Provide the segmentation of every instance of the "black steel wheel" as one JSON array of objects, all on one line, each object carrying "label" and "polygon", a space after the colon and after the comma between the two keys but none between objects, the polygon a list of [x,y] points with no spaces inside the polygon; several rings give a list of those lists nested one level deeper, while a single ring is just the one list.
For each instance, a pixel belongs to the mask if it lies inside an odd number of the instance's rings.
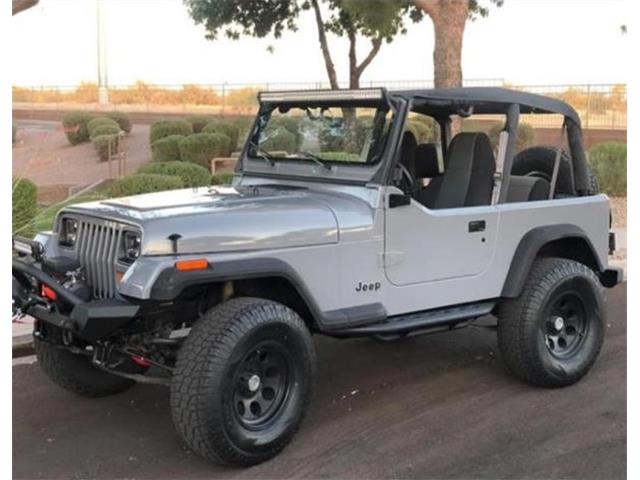
[{"label": "black steel wheel", "polygon": [[303,321],[294,311],[279,303],[258,298],[236,298],[210,309],[194,326],[180,350],[171,385],[171,408],[176,429],[191,449],[214,462],[246,466],[256,464],[271,458],[281,451],[292,438],[302,421],[310,401],[315,373],[315,352],[309,331]]},{"label": "black steel wheel", "polygon": [[589,371],[596,359],[603,343],[606,308],[603,288],[594,272],[584,264],[571,260],[559,258],[542,258],[535,261],[521,294],[518,298],[504,300],[500,306],[498,329],[498,337],[501,354],[508,368],[518,377],[534,385],[550,387],[560,387],[575,383]]}]

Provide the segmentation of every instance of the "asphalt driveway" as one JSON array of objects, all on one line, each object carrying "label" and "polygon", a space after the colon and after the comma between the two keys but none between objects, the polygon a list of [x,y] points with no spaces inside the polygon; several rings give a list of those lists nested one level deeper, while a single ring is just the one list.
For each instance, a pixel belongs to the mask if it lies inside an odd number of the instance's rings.
[{"label": "asphalt driveway", "polygon": [[604,348],[592,372],[574,387],[556,390],[533,388],[509,377],[499,357],[495,333],[475,328],[392,343],[379,343],[365,339],[344,341],[316,338],[319,362],[318,386],[310,413],[292,444],[276,459],[249,469],[224,468],[206,463],[183,447],[174,433],[169,411],[168,392],[164,387],[141,385],[114,397],[96,400],[81,399],[52,385],[30,359],[13,363],[13,478],[143,478],[147,479],[224,478],[601,478],[626,478],[626,283],[609,292],[609,324]]}]

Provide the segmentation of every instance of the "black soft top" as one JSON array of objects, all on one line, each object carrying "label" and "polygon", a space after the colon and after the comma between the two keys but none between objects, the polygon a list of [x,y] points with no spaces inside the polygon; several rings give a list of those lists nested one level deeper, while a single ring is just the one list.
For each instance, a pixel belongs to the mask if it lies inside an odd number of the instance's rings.
[{"label": "black soft top", "polygon": [[536,113],[559,114],[565,116],[576,124],[580,125],[579,117],[576,111],[569,105],[563,101],[531,93],[497,87],[464,87],[460,88],[429,89],[394,91],[387,92],[391,96],[402,97],[413,101],[413,110],[433,116],[448,116],[460,108],[466,109],[473,105],[473,114],[485,114],[506,113],[510,104],[519,104],[521,113]]}]

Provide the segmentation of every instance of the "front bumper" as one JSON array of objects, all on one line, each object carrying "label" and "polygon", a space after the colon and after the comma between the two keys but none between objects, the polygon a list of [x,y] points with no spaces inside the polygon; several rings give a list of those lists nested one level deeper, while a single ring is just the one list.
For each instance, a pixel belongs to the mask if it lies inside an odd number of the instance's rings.
[{"label": "front bumper", "polygon": [[[121,298],[90,301],[84,301],[66,289],[54,278],[41,270],[36,264],[30,263],[17,259],[13,259],[12,266],[12,273],[14,278],[12,295],[16,306],[25,314],[30,315],[39,320],[72,332],[76,335],[88,341],[95,341],[109,336],[130,322],[138,315],[140,307]],[[43,283],[57,294],[57,301],[42,297],[39,293],[39,287]]]}]

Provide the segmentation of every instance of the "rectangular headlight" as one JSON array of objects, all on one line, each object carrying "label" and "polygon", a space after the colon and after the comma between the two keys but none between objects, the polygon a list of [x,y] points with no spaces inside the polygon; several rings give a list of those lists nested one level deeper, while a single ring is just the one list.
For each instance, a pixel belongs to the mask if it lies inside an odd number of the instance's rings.
[{"label": "rectangular headlight", "polygon": [[59,243],[64,246],[70,247],[74,246],[77,240],[78,228],[78,220],[71,218],[62,218],[61,225],[59,235]]},{"label": "rectangular headlight", "polygon": [[125,263],[132,263],[139,257],[141,250],[141,237],[140,233],[132,231],[124,231],[122,235],[122,254],[120,260]]}]

